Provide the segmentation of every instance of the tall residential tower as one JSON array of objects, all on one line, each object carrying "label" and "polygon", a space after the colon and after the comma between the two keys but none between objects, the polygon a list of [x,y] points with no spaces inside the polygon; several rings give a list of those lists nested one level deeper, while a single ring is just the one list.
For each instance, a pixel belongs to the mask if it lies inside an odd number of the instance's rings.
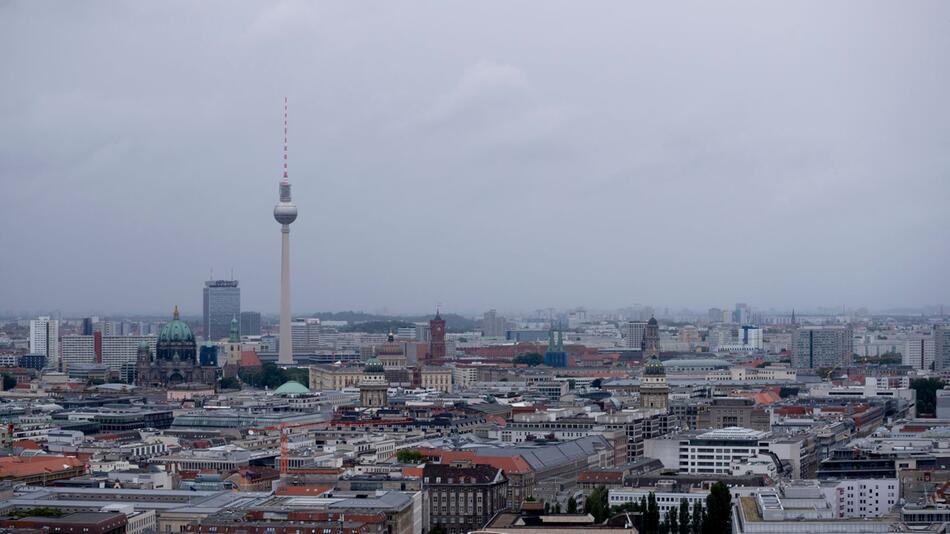
[{"label": "tall residential tower", "polygon": [[284,103],[284,148],[283,177],[279,186],[279,201],[274,209],[274,216],[277,222],[281,224],[282,239],[281,254],[281,300],[279,336],[278,365],[293,365],[293,354],[291,336],[290,285],[289,260],[289,240],[290,224],[294,222],[297,217],[297,208],[291,199],[291,188],[288,175],[287,148],[287,100],[285,96]]}]

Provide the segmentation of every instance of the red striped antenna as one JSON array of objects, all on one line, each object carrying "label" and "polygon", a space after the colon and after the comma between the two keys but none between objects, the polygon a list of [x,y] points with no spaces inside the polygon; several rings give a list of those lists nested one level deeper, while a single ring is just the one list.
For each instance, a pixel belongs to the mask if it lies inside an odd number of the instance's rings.
[{"label": "red striped antenna", "polygon": [[284,98],[284,113],[283,120],[284,132],[283,169],[283,178],[285,182],[289,180],[288,175],[288,141],[287,137],[288,133],[288,100],[286,96]]}]

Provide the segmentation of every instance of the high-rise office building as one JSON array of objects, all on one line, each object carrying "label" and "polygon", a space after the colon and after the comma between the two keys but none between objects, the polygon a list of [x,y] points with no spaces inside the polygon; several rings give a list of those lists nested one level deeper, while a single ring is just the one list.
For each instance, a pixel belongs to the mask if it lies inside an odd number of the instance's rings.
[{"label": "high-rise office building", "polygon": [[933,370],[935,359],[935,340],[933,335],[914,335],[907,340],[902,354],[902,363],[915,369],[922,370]]},{"label": "high-rise office building", "polygon": [[98,317],[85,317],[82,321],[82,328],[81,335],[92,335],[94,331],[94,326],[98,321]]},{"label": "high-rise office building", "polygon": [[489,337],[504,337],[507,329],[508,323],[506,318],[497,314],[496,310],[492,309],[484,313],[481,323],[481,330],[483,335]]},{"label": "high-rise office building", "polygon": [[853,351],[853,333],[851,327],[837,326],[800,326],[793,331],[792,344],[792,362],[794,367],[803,369],[832,368],[840,368],[850,365]]},{"label": "high-rise office building", "polygon": [[240,314],[240,327],[239,334],[245,336],[257,336],[261,335],[261,315],[259,312],[247,311],[242,311]]},{"label": "high-rise office building", "polygon": [[299,352],[316,351],[320,345],[321,324],[319,319],[315,318],[295,320],[291,323],[291,327],[293,348]]},{"label": "high-rise office building", "polygon": [[206,339],[215,341],[227,338],[230,331],[231,320],[240,316],[240,289],[236,280],[212,280],[206,282],[203,291],[203,325]]},{"label": "high-rise office building", "polygon": [[934,348],[934,366],[937,371],[941,371],[950,369],[950,325],[938,325],[933,328]]},{"label": "high-rise office building", "polygon": [[633,349],[641,349],[644,335],[647,324],[645,321],[630,321],[623,324],[621,331],[625,347]]},{"label": "high-rise office building", "polygon": [[733,312],[732,317],[732,322],[739,324],[748,324],[751,320],[751,308],[748,304],[744,303],[737,303]]},{"label": "high-rise office building", "polygon": [[41,354],[46,356],[46,363],[47,367],[58,369],[60,366],[59,321],[46,316],[42,316],[30,321],[30,335],[29,344],[31,354]]}]

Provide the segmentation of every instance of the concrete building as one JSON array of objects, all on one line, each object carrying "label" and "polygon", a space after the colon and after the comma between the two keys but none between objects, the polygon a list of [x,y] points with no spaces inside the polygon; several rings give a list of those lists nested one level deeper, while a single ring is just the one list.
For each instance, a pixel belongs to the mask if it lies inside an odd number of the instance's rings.
[{"label": "concrete building", "polygon": [[504,338],[508,327],[508,322],[506,318],[497,314],[496,310],[492,309],[484,313],[481,322],[481,331],[483,336]]},{"label": "concrete building", "polygon": [[950,325],[938,325],[933,329],[934,347],[935,369],[938,371],[943,371],[950,370]]},{"label": "concrete building", "polygon": [[245,336],[257,336],[261,335],[261,315],[259,312],[249,311],[242,311],[240,314],[240,335]]},{"label": "concrete building", "polygon": [[321,323],[319,319],[315,318],[309,318],[296,320],[291,323],[291,334],[294,351],[302,353],[314,351],[321,347]]},{"label": "concrete building", "polygon": [[46,356],[46,366],[52,368],[59,370],[60,366],[59,321],[48,316],[42,316],[30,321],[29,348],[31,354],[40,354]]},{"label": "concrete building", "polygon": [[918,370],[932,371],[934,367],[935,357],[935,350],[934,337],[931,335],[914,335],[906,340],[905,347],[902,353],[902,364]]},{"label": "concrete building", "polygon": [[853,335],[851,327],[837,326],[800,326],[794,330],[792,345],[792,362],[794,367],[802,369],[835,368],[847,367],[851,362],[851,358],[853,351]]},{"label": "concrete building", "polygon": [[[730,475],[737,472],[741,474],[749,470],[748,463],[772,456],[788,466],[791,478],[796,479],[813,477],[815,472],[815,447],[813,438],[809,434],[795,435],[784,435],[738,427],[729,427],[705,432],[695,431],[668,435],[644,440],[644,456],[661,460],[665,468],[676,470],[681,473],[711,475]],[[784,465],[775,465],[776,472],[783,473]]]},{"label": "concrete building", "polygon": [[62,366],[65,370],[80,364],[91,364],[96,363],[96,356],[94,335],[68,335],[62,336],[60,345]]},{"label": "concrete building", "polygon": [[763,431],[771,431],[770,414],[765,409],[756,407],[753,399],[738,397],[717,397],[707,406],[698,413],[696,427],[698,429],[720,429],[728,427],[740,427]]},{"label": "concrete building", "polygon": [[621,332],[623,339],[624,347],[637,350],[641,349],[644,335],[647,323],[644,321],[630,321],[623,324],[621,328]]}]

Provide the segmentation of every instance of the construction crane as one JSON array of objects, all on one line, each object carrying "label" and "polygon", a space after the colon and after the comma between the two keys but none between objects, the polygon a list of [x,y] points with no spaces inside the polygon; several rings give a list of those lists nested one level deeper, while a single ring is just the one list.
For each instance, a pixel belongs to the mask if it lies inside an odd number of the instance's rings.
[{"label": "construction crane", "polygon": [[289,470],[289,436],[289,429],[284,422],[279,425],[280,439],[280,450],[279,469],[280,477],[284,479],[287,475]]}]

